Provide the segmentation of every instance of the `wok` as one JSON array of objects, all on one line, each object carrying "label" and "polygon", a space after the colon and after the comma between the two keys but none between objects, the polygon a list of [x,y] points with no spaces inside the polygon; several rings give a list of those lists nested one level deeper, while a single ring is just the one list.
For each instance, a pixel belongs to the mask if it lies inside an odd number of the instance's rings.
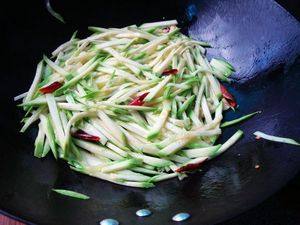
[{"label": "wok", "polygon": [[[42,224],[78,224],[82,225],[95,224],[104,218],[110,217],[118,219],[124,225],[142,224],[146,225],[173,224],[170,217],[178,212],[188,212],[193,216],[184,225],[214,224],[235,216],[258,204],[285,185],[300,170],[300,152],[298,147],[254,139],[253,132],[258,130],[275,135],[286,136],[300,140],[300,126],[300,91],[299,79],[300,65],[298,57],[300,52],[300,26],[297,20],[275,1],[267,0],[225,0],[173,1],[87,1],[54,1],[52,7],[64,16],[67,23],[63,25],[48,14],[42,1],[28,2],[9,2],[1,16],[4,32],[4,47],[5,51],[0,80],[1,114],[0,203],[1,210],[31,223]],[[32,80],[37,62],[41,59],[43,53],[48,53],[71,36],[74,30],[78,29],[81,37],[87,34],[87,25],[115,27],[174,18],[178,20],[184,32],[196,39],[208,41],[214,48],[208,50],[208,56],[224,57],[235,66],[237,72],[232,77],[234,82],[229,88],[239,102],[238,111],[226,113],[225,120],[258,110],[263,110],[261,114],[246,122],[226,129],[218,142],[224,142],[238,127],[245,132],[245,137],[221,156],[204,165],[201,171],[181,181],[174,179],[157,184],[155,188],[144,190],[120,186],[71,171],[63,161],[56,161],[50,157],[40,160],[33,157],[33,145],[36,129],[32,128],[25,135],[18,132],[21,126],[19,122],[23,115],[12,100],[13,96],[27,90]],[[91,200],[81,201],[60,196],[52,193],[50,188],[62,188],[74,190],[89,195]],[[150,208],[153,212],[152,216],[142,219],[135,217],[135,211],[141,208]],[[298,17],[296,1],[281,1],[285,6],[289,6],[294,14]],[[254,168],[257,164],[261,165],[259,170]]]}]

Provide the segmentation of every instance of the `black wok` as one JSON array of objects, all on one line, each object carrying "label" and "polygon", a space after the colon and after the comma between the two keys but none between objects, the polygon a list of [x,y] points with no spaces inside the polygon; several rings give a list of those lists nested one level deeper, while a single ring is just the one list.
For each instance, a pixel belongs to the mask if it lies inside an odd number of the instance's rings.
[{"label": "black wok", "polygon": [[[47,13],[42,1],[31,2],[21,1],[8,2],[8,8],[4,7],[1,17],[4,39],[2,57],[0,92],[1,99],[0,122],[1,126],[0,191],[0,210],[36,224],[81,225],[95,224],[104,218],[110,217],[118,219],[123,225],[143,224],[147,225],[174,224],[170,219],[175,212],[187,211],[193,216],[183,224],[191,225],[212,224],[226,220],[258,204],[285,185],[300,170],[300,151],[297,147],[254,139],[253,132],[258,130],[273,134],[299,139],[300,135],[299,123],[300,95],[300,63],[298,58],[300,51],[300,23],[275,1],[267,0],[216,0],[182,1],[95,1],[61,1],[53,2],[53,7],[65,17],[67,24],[61,24]],[[51,158],[40,160],[33,157],[33,143],[36,132],[34,128],[25,134],[18,133],[22,111],[16,108],[12,97],[28,89],[34,74],[35,66],[44,53],[48,53],[71,36],[74,30],[78,29],[81,36],[85,35],[88,25],[115,27],[173,18],[178,20],[184,31],[194,38],[210,42],[214,48],[208,51],[209,55],[223,57],[232,63],[237,71],[233,77],[234,82],[230,89],[237,99],[240,106],[236,112],[227,112],[225,120],[262,109],[263,113],[242,124],[226,129],[219,142],[222,142],[238,128],[244,130],[246,136],[223,155],[206,164],[201,171],[180,182],[175,179],[157,184],[156,188],[145,190],[124,187],[86,176],[70,170],[65,163]],[[80,201],[56,195],[51,192],[53,187],[70,189],[87,194],[92,198],[86,201]],[[135,210],[146,207],[150,208],[154,214],[148,218],[140,219],[135,216]],[[297,15],[297,1],[281,1]],[[261,166],[259,170],[254,168],[257,163]]]}]

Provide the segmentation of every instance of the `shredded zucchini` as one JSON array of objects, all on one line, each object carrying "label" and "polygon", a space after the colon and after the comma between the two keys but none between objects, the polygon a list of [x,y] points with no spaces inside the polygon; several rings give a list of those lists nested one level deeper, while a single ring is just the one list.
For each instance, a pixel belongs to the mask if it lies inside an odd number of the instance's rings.
[{"label": "shredded zucchini", "polygon": [[[42,61],[38,64],[35,76],[29,91],[16,97],[16,101],[23,99],[21,105],[27,112],[22,132],[36,121],[40,121],[38,134],[35,143],[34,156],[45,157],[49,153],[68,162],[73,170],[115,183],[132,187],[147,188],[152,187],[156,182],[176,177],[183,179],[185,175],[175,170],[190,163],[197,162],[201,159],[211,159],[223,152],[242,136],[241,130],[223,144],[214,144],[221,133],[220,127],[228,126],[249,118],[252,114],[221,124],[224,110],[219,80],[229,80],[228,76],[235,71],[226,61],[214,59],[209,63],[205,55],[205,47],[210,47],[208,43],[193,40],[181,33],[176,20],[171,20],[118,28],[88,27],[94,34],[81,40],[74,36],[54,50],[51,58],[44,56]],[[86,197],[64,190],[54,190],[59,193],[81,198]]]},{"label": "shredded zucchini", "polygon": [[266,134],[260,131],[256,131],[254,134],[257,138],[261,138],[271,141],[283,143],[299,146],[300,146],[300,143],[290,138],[287,138],[275,136]]}]

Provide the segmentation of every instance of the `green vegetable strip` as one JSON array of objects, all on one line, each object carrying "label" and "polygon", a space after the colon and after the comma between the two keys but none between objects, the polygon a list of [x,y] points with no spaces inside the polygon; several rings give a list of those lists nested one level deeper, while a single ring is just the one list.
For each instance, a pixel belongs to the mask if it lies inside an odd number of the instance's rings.
[{"label": "green vegetable strip", "polygon": [[277,142],[289,144],[293,145],[300,146],[300,143],[290,138],[279,137],[277,136],[269,135],[259,131],[257,131],[253,134],[257,136],[255,137],[261,138],[272,141]]},{"label": "green vegetable strip", "polygon": [[196,117],[199,118],[200,110],[201,101],[203,93],[204,93],[204,89],[206,85],[206,78],[204,77],[203,76],[202,80],[199,90],[197,94],[197,96],[195,102],[194,112]]},{"label": "green vegetable strip", "polygon": [[162,128],[167,120],[171,108],[171,104],[170,101],[166,100],[163,104],[163,109],[158,119],[151,129],[147,137],[148,139],[152,139],[156,137],[159,133]]},{"label": "green vegetable strip", "polygon": [[73,140],[76,145],[98,156],[104,157],[113,160],[120,160],[124,158],[114,152],[109,150],[109,149],[98,145],[87,142],[81,140],[77,140],[75,139]]},{"label": "green vegetable strip", "polygon": [[163,174],[157,175],[151,178],[150,181],[153,182],[157,182],[173,178],[179,175],[176,173],[171,173],[169,174]]},{"label": "green vegetable strip", "polygon": [[24,102],[27,102],[31,100],[36,91],[38,83],[40,82],[42,75],[43,66],[43,62],[42,61],[40,62],[39,63],[37,67],[36,72],[34,79],[26,96],[24,100]]},{"label": "green vegetable strip", "polygon": [[183,152],[187,157],[191,158],[206,157],[210,157],[212,156],[220,149],[221,145],[220,143],[220,145],[207,147],[183,150]]},{"label": "green vegetable strip", "polygon": [[93,116],[95,116],[95,114],[94,112],[86,111],[87,112],[83,112],[73,115],[73,116],[68,122],[65,129],[66,135],[64,139],[63,145],[61,146],[64,152],[64,154],[67,150],[69,146],[70,136],[71,130],[71,126],[77,122],[78,121],[86,117]]},{"label": "green vegetable strip", "polygon": [[43,148],[43,152],[41,157],[45,157],[48,153],[50,151],[50,147],[48,139],[45,139],[44,147]]},{"label": "green vegetable strip", "polygon": [[202,109],[205,119],[206,123],[211,123],[212,121],[212,119],[209,108],[208,109],[208,105],[205,97],[203,96],[201,101],[201,105]]},{"label": "green vegetable strip", "polygon": [[[40,119],[42,127],[43,130],[46,135],[47,139],[47,142],[55,158],[57,158],[57,149],[55,141],[55,137],[52,125],[51,126],[50,118],[45,116],[46,115],[40,115]],[[45,155],[46,153],[47,152],[43,153]]]},{"label": "green vegetable strip", "polygon": [[63,146],[64,140],[64,134],[60,117],[59,113],[54,96],[51,94],[46,94],[46,98],[48,105],[49,110],[52,122],[52,127],[53,125],[56,137],[57,138],[60,145],[61,146]]},{"label": "green vegetable strip", "polygon": [[171,114],[172,118],[177,118],[177,113],[178,115],[177,108],[177,103],[175,99],[175,97],[172,101],[172,105]]},{"label": "green vegetable strip", "polygon": [[46,0],[46,7],[49,13],[58,20],[63,23],[65,23],[65,22],[62,16],[58,13],[53,10],[51,4],[50,5],[50,0]]},{"label": "green vegetable strip", "polygon": [[[74,85],[80,80],[82,79],[90,73],[88,72],[90,72],[96,67],[98,63],[96,62],[95,62],[92,64],[83,71],[73,78],[65,83],[65,84],[54,93],[57,95],[59,95],[63,93],[63,91],[67,90],[69,88]],[[92,59],[93,61],[95,60],[93,59]]]},{"label": "green vegetable strip", "polygon": [[34,156],[40,158],[42,157],[44,145],[45,134],[42,129],[41,127],[41,123],[40,121],[38,128],[39,126],[39,129],[37,137],[35,141],[35,145]]},{"label": "green vegetable strip", "polygon": [[218,150],[212,157],[216,157],[218,155],[223,153],[224,152],[230,147],[234,144],[242,137],[243,133],[243,131],[239,130],[223,144],[222,145]]},{"label": "green vegetable strip", "polygon": [[64,76],[67,76],[68,74],[69,73],[62,68],[57,65],[49,59],[48,58],[48,57],[44,55],[43,60],[44,58],[44,60],[48,65],[49,66],[55,71],[60,74]]},{"label": "green vegetable strip", "polygon": [[[144,175],[140,173],[133,172],[130,170],[122,170],[124,171],[119,171],[113,175],[115,179],[125,180],[132,181],[141,182],[145,182],[149,180],[151,178],[148,176]],[[131,168],[132,170],[134,169],[132,168]]]},{"label": "green vegetable strip", "polygon": [[76,192],[68,190],[60,189],[53,189],[51,190],[62,195],[79,199],[86,200],[90,198],[89,196]]},{"label": "green vegetable strip", "polygon": [[37,120],[38,120],[39,116],[42,112],[44,109],[44,107],[41,107],[35,111],[33,111],[31,116],[30,117],[25,119],[25,122],[23,126],[20,131],[21,132],[23,133],[24,132],[28,129],[29,126]]},{"label": "green vegetable strip", "polygon": [[177,114],[179,118],[182,117],[183,111],[184,113],[187,109],[193,102],[196,96],[194,95],[193,95],[189,97],[182,105],[179,109]]},{"label": "green vegetable strip", "polygon": [[142,164],[142,160],[138,159],[129,159],[127,160],[126,160],[112,164],[102,168],[101,171],[105,173],[109,173],[121,170],[133,168],[132,167],[140,166]]},{"label": "green vegetable strip", "polygon": [[226,127],[239,123],[252,117],[256,114],[261,113],[261,111],[256,111],[258,112],[251,113],[236,119],[229,121],[225,121],[227,122],[222,123],[220,127],[224,128],[225,127]]}]

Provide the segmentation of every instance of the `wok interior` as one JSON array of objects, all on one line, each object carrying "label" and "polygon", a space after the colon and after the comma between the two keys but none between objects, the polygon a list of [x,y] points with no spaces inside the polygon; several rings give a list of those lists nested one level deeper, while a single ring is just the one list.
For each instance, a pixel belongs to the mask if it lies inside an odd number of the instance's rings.
[{"label": "wok interior", "polygon": [[[6,65],[8,69],[1,78],[5,84],[1,90],[2,96],[9,96],[3,101],[5,106],[0,113],[6,119],[1,121],[1,126],[5,132],[1,137],[5,153],[1,160],[2,170],[0,204],[2,209],[31,221],[46,224],[93,224],[102,218],[109,217],[116,217],[124,224],[136,224],[137,218],[133,215],[136,209],[148,207],[157,215],[146,219],[148,224],[169,224],[171,216],[176,212],[187,211],[194,216],[185,224],[212,224],[235,215],[253,206],[277,190],[300,169],[299,154],[294,147],[262,141],[257,143],[252,134],[256,129],[274,134],[296,138],[300,136],[296,125],[300,123],[296,112],[299,108],[300,91],[297,78],[300,70],[299,61],[285,71],[281,68],[294,60],[299,52],[299,23],[273,1],[231,1],[214,1],[153,1],[145,3],[144,1],[85,1],[84,3],[67,1],[62,2],[54,1],[53,8],[65,17],[67,25],[60,24],[46,12],[42,5],[33,8],[26,6],[15,17],[24,19],[11,20],[12,26],[8,28],[9,44],[9,60]],[[263,110],[262,114],[241,125],[226,129],[219,142],[223,141],[239,127],[246,133],[244,139],[222,156],[203,167],[202,171],[182,181],[172,180],[158,184],[156,188],[149,190],[138,190],[111,184],[70,171],[63,162],[56,162],[51,158],[41,161],[32,156],[34,129],[24,135],[17,133],[20,127],[19,120],[23,116],[11,101],[12,97],[27,89],[33,76],[35,65],[44,53],[48,53],[71,36],[72,32],[78,28],[82,37],[88,25],[115,27],[173,18],[178,19],[188,34],[197,39],[202,39],[211,43],[215,47],[207,52],[211,55],[223,57],[233,64],[237,70],[234,79],[236,81],[230,89],[237,99],[240,105],[236,113],[230,112],[225,119],[235,117],[258,110]],[[83,191],[91,196],[91,200],[82,203],[55,196],[48,191],[53,187],[57,187]],[[253,169],[256,164],[261,164],[261,171]]]}]

